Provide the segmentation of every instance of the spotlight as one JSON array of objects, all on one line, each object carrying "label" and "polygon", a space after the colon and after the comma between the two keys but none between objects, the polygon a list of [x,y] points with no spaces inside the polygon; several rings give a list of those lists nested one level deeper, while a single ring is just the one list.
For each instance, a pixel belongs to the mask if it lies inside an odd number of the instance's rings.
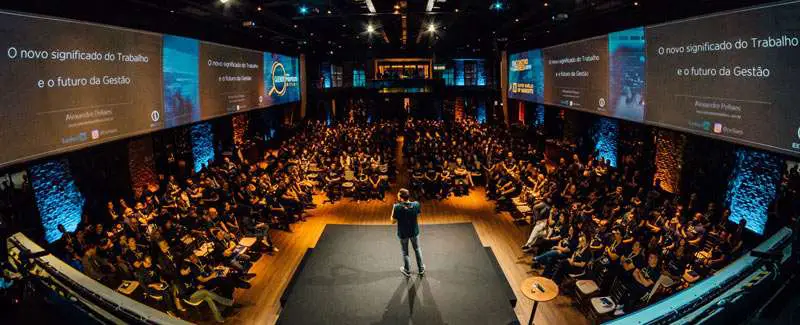
[{"label": "spotlight", "polygon": [[225,4],[230,0],[219,0],[220,3]]},{"label": "spotlight", "polygon": [[503,9],[503,5],[502,2],[498,1],[492,4],[491,9],[498,11]]},{"label": "spotlight", "polygon": [[304,5],[301,5],[299,8],[299,13],[303,15],[306,15],[308,12],[308,7]]},{"label": "spotlight", "polygon": [[366,29],[367,33],[373,33],[375,32],[375,28],[372,24],[368,24]]},{"label": "spotlight", "polygon": [[544,7],[548,7],[549,4],[546,2],[544,3]]},{"label": "spotlight", "polygon": [[330,14],[332,13],[331,10],[327,10],[327,14],[331,15]]},{"label": "spotlight", "polygon": [[398,5],[394,5],[394,9],[397,10],[401,9],[400,8],[400,6]]},{"label": "spotlight", "polygon": [[436,26],[432,23],[428,25],[427,30],[428,32],[435,33],[436,31]]},{"label": "spotlight", "polygon": [[632,3],[635,5],[633,6],[638,6],[639,3],[637,2]]}]

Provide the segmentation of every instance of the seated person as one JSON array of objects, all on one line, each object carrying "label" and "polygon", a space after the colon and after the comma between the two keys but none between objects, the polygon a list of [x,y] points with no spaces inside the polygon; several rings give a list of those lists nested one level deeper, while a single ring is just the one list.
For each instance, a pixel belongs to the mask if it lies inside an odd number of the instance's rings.
[{"label": "seated person", "polygon": [[532,267],[537,268],[550,266],[559,261],[567,257],[578,248],[578,237],[575,233],[575,227],[569,227],[568,234],[559,241],[558,245],[554,246],[548,251],[535,257],[533,260]]},{"label": "seated person", "polygon": [[[225,323],[217,304],[233,307],[232,289],[227,293],[217,294],[210,290],[221,285],[226,285],[219,272],[208,270],[204,265],[199,263],[195,254],[190,254],[189,260],[184,263],[179,271],[180,276],[179,285],[175,290],[176,296],[182,299],[193,303],[201,301],[205,301],[212,312],[214,319],[219,323]],[[184,311],[179,301],[177,302],[178,309]],[[227,291],[228,288],[222,288]]]},{"label": "seated person", "polygon": [[578,245],[567,260],[568,267],[566,275],[567,274],[571,276],[579,276],[585,274],[587,266],[590,260],[591,254],[589,250],[589,243],[587,237],[585,233],[578,234]]},{"label": "seated person", "polygon": [[649,253],[647,259],[647,263],[644,265],[635,269],[632,274],[635,282],[631,289],[631,299],[638,299],[649,292],[660,276],[660,267],[658,254],[653,253]]},{"label": "seated person", "polygon": [[251,257],[245,254],[233,254],[238,245],[234,240],[230,239],[224,231],[216,229],[211,231],[214,236],[214,248],[213,252],[215,261],[224,265],[229,265],[242,273],[246,273],[249,268]]},{"label": "seated person", "polygon": [[274,246],[269,233],[269,226],[267,223],[259,222],[253,215],[249,214],[245,214],[242,218],[242,227],[243,233],[247,236],[255,236],[258,242],[264,245],[265,248],[270,252],[277,252],[280,250]]},{"label": "seated person", "polygon": [[169,287],[165,281],[164,282],[153,265],[151,256],[147,255],[140,263],[141,267],[140,266],[136,272],[136,279],[144,289],[145,295],[151,299],[157,301],[161,309],[174,316],[175,314],[175,303],[170,293]]}]

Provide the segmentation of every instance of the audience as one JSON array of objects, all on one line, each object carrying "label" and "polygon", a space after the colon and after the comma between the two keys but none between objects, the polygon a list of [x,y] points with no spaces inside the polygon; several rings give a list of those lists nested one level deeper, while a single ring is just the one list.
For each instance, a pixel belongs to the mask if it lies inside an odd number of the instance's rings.
[{"label": "audience", "polygon": [[[537,146],[501,127],[480,124],[470,119],[453,122],[408,119],[403,125],[395,122],[368,123],[352,119],[346,123],[330,125],[312,121],[299,128],[294,136],[250,162],[240,150],[209,163],[186,179],[171,173],[159,175],[157,183],[137,192],[133,200],[121,199],[107,203],[106,212],[94,219],[87,215],[74,233],[59,226],[62,236],[56,246],[64,260],[106,285],[116,287],[123,281],[139,281],[144,300],[174,315],[185,312],[184,303],[207,303],[216,321],[223,322],[221,308],[234,306],[233,290],[249,288],[250,266],[264,253],[278,253],[270,232],[279,229],[291,232],[293,223],[305,221],[315,193],[323,193],[331,204],[347,196],[355,200],[383,200],[397,167],[407,168],[412,196],[433,201],[467,195],[473,187],[483,185],[488,199],[496,201],[497,211],[508,211],[519,220],[529,220],[534,225],[522,251],[533,254],[533,267],[553,278],[566,277],[572,280],[607,274],[625,284],[629,294],[625,302],[627,311],[641,306],[640,300],[664,275],[683,283],[713,274],[741,252],[745,223],[728,224],[729,210],[718,211],[713,201],[703,206],[697,195],[675,196],[663,191],[658,182],[649,187],[639,149],[623,156],[617,169],[610,161],[594,155],[567,154],[557,158],[547,157]],[[798,189],[800,166],[784,176],[783,188]],[[395,159],[398,143],[402,144],[405,166],[397,166]],[[516,208],[523,205],[529,207],[527,214]],[[574,285],[574,281],[565,281],[562,286]]]}]

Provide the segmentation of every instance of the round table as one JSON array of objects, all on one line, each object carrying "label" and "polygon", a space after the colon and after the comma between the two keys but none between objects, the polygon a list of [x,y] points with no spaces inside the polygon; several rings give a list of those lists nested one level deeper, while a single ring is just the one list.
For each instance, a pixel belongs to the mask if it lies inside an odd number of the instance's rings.
[{"label": "round table", "polygon": [[524,280],[521,286],[521,290],[523,295],[534,302],[530,318],[528,324],[531,325],[533,322],[537,307],[539,302],[546,302],[554,299],[558,296],[559,290],[558,285],[550,279],[544,277],[534,276]]}]

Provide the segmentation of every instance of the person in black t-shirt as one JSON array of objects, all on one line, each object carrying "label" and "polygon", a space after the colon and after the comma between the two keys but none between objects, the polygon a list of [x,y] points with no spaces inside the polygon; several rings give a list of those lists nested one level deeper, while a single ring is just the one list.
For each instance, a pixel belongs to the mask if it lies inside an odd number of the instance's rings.
[{"label": "person in black t-shirt", "polygon": [[571,255],[567,260],[568,265],[567,274],[572,275],[580,275],[585,273],[586,267],[590,259],[590,254],[588,240],[585,233],[581,233],[578,237],[578,243]]}]

